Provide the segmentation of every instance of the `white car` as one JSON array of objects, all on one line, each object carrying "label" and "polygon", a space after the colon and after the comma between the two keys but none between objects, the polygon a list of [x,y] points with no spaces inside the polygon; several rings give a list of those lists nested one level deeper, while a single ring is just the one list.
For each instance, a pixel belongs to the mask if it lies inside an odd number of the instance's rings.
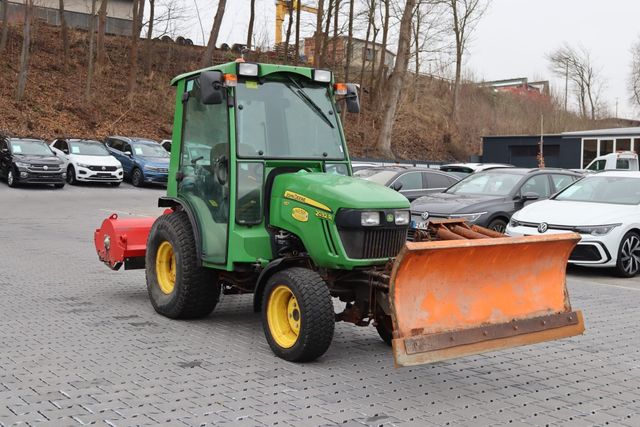
[{"label": "white car", "polygon": [[585,169],[586,172],[595,172],[605,170],[622,170],[639,171],[638,155],[634,152],[628,151],[622,151],[620,152],[612,153],[596,157]]},{"label": "white car", "polygon": [[109,153],[103,144],[97,141],[81,139],[56,139],[51,143],[51,147],[58,157],[64,161],[67,174],[66,178],[68,183],[72,185],[79,181],[86,182],[103,182],[110,183],[114,186],[119,186],[122,182],[124,174],[121,163]]},{"label": "white car", "polygon": [[577,265],[599,267],[613,267],[621,277],[634,277],[640,270],[640,172],[611,171],[587,176],[571,185],[548,200],[538,202],[528,205],[513,215],[505,233],[511,236],[536,235],[547,233],[558,233],[579,232],[582,238],[570,256],[569,262]]}]

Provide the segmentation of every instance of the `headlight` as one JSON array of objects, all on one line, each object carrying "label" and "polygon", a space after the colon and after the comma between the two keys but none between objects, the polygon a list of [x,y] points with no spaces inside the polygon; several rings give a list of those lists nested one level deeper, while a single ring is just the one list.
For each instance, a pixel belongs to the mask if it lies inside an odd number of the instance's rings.
[{"label": "headlight", "polygon": [[616,223],[618,224],[614,224],[591,226],[581,226],[575,227],[575,231],[581,234],[588,234],[596,236],[603,236],[607,234],[617,227],[621,225],[621,223]]},{"label": "headlight", "polygon": [[395,211],[394,214],[395,220],[395,224],[398,225],[405,225],[409,224],[410,220],[410,212],[408,211]]},{"label": "headlight", "polygon": [[18,167],[27,168],[31,165],[29,163],[19,162],[15,162],[15,165]]},{"label": "headlight", "polygon": [[521,223],[517,220],[512,217],[509,223],[509,226],[512,227],[517,227],[521,226]]},{"label": "headlight", "polygon": [[79,167],[86,168],[90,168],[90,165],[78,163],[77,166]]},{"label": "headlight", "polygon": [[380,216],[379,212],[362,212],[361,215],[361,225],[364,226],[376,226],[380,224]]},{"label": "headlight", "polygon": [[158,167],[146,165],[144,167],[145,170],[154,171],[158,171],[159,169]]},{"label": "headlight", "polygon": [[332,74],[330,70],[315,69],[313,72],[313,80],[320,83],[330,83],[332,78]]},{"label": "headlight", "polygon": [[454,214],[450,215],[450,218],[460,218],[472,223],[476,221],[483,215],[487,213],[488,212],[478,212],[480,213],[459,214]]}]

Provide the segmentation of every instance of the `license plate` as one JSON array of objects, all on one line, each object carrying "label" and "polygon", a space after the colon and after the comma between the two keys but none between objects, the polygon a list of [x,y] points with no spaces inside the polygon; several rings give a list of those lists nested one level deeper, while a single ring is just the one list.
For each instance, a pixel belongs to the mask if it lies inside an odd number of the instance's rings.
[{"label": "license plate", "polygon": [[415,220],[411,222],[411,228],[416,229],[426,229],[427,227],[429,222],[427,221],[415,221]]}]

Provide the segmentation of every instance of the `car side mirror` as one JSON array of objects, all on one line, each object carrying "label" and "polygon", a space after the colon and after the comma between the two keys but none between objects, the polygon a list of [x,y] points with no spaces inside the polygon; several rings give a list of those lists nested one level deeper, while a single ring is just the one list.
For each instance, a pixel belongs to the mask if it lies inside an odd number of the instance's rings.
[{"label": "car side mirror", "polygon": [[129,151],[125,151],[124,154],[129,157],[132,157],[132,153]]},{"label": "car side mirror", "polygon": [[540,197],[537,193],[533,192],[527,192],[522,195],[521,200],[525,201],[529,201],[538,200]]},{"label": "car side mirror", "polygon": [[348,113],[360,113],[360,105],[358,91],[359,85],[354,83],[347,83],[347,93],[345,99]]},{"label": "car side mirror", "polygon": [[56,151],[52,150],[51,151],[54,156],[58,156],[58,153]]},{"label": "car side mirror", "polygon": [[61,151],[65,154],[69,154],[69,150],[68,149],[64,149]]},{"label": "car side mirror", "polygon": [[391,188],[396,191],[400,191],[402,189],[403,185],[403,183],[397,181],[392,184]]},{"label": "car side mirror", "polygon": [[205,105],[210,105],[221,104],[223,101],[223,92],[225,89],[223,85],[223,75],[221,71],[203,71],[198,78],[199,94],[200,102]]},{"label": "car side mirror", "polygon": [[9,149],[8,151],[8,148],[2,148],[0,151],[0,152],[4,153],[8,153]]}]

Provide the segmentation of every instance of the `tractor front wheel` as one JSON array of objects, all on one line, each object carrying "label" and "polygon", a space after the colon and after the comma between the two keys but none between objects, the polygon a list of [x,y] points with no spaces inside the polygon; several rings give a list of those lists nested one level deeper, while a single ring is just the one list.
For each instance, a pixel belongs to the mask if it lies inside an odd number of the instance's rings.
[{"label": "tractor front wheel", "polygon": [[273,275],[268,281],[265,287],[262,309],[263,328],[268,342],[273,352],[279,357],[292,362],[305,362],[315,360],[326,352],[332,341],[335,325],[335,315],[329,290],[323,279],[314,271],[304,268],[295,267],[283,270]]},{"label": "tractor front wheel", "polygon": [[220,296],[220,287],[215,270],[210,269],[200,266],[197,261],[196,245],[190,221],[186,213],[182,211],[160,216],[154,223],[149,234],[145,263],[147,287],[150,299],[155,311],[169,318],[199,318],[207,316],[215,308]]}]

